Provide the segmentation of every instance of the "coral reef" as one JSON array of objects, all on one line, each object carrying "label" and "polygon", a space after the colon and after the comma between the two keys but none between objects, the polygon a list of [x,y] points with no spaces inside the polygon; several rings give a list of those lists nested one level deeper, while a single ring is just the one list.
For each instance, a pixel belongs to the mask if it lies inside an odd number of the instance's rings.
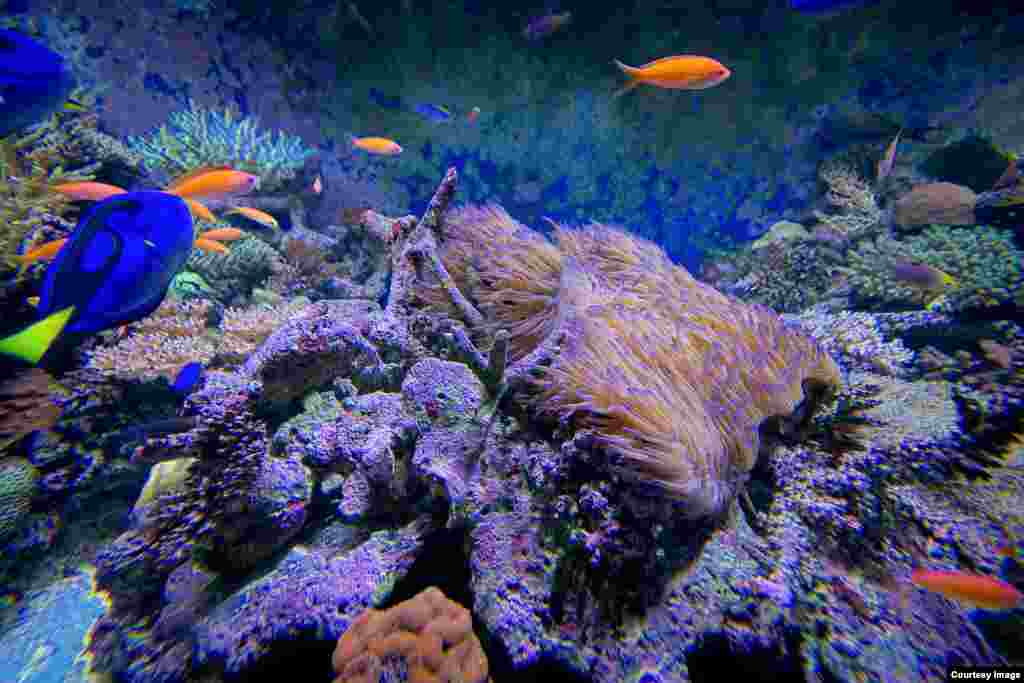
[{"label": "coral reef", "polygon": [[[955,512],[953,494],[988,473],[1003,516],[1015,527],[1024,524],[1009,501],[1020,494],[1020,476],[1002,463],[992,431],[1024,415],[1024,393],[1016,379],[988,393],[954,379],[917,380],[919,359],[899,339],[918,330],[948,328],[950,317],[934,312],[842,315],[818,309],[785,320],[698,283],[654,245],[607,226],[558,227],[554,244],[488,208],[462,215],[485,223],[500,242],[501,224],[529,245],[519,272],[514,251],[471,242],[446,213],[458,176],[448,171],[422,217],[367,221],[368,229],[389,248],[392,284],[385,306],[367,300],[321,301],[296,311],[238,367],[216,371],[180,406],[172,433],[149,433],[131,455],[135,463],[176,463],[154,477],[131,528],[99,555],[96,583],[112,602],[89,636],[92,669],[131,683],[243,676],[295,638],[330,643],[382,621],[388,596],[443,533],[458,539],[455,562],[467,564],[474,624],[505,650],[514,669],[547,664],[599,681],[699,679],[709,658],[776,663],[790,671],[826,672],[838,679],[939,677],[951,658],[994,665],[1002,661],[961,608],[926,593],[892,588],[922,561],[951,568],[966,562],[995,574],[990,524]],[[1024,343],[1013,343],[1009,373],[1024,367]],[[424,673],[384,656],[382,671]],[[538,276],[529,289],[514,288],[529,273]],[[961,534],[944,528],[955,517]]]},{"label": "coral reef", "polygon": [[168,122],[148,135],[129,138],[127,145],[131,151],[141,156],[148,169],[173,176],[205,166],[227,165],[259,175],[263,190],[272,190],[293,177],[314,151],[305,147],[300,138],[289,136],[283,132],[260,131],[257,118],[241,116],[236,109],[230,106],[223,111],[209,110],[190,100],[188,108],[171,114]]},{"label": "coral reef", "polygon": [[1021,276],[1023,253],[1016,247],[1010,235],[1000,229],[978,226],[961,229],[952,229],[940,226],[929,226],[916,235],[900,240],[885,236],[859,243],[849,254],[849,264],[845,270],[859,305],[918,307],[933,302],[932,294],[896,279],[892,264],[900,262],[918,263],[934,267],[955,278],[957,284],[947,287],[939,304],[944,310],[959,311],[1024,303],[1024,281]]}]

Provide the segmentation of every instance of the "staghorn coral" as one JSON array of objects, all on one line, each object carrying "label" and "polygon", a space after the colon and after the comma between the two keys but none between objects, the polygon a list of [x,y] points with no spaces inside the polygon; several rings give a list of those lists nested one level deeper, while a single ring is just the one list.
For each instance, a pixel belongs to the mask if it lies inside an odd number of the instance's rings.
[{"label": "staghorn coral", "polygon": [[[877,307],[892,306],[915,307],[927,304],[940,306],[944,310],[959,311],[1014,303],[1019,306],[1024,302],[1024,284],[1021,274],[1023,252],[1016,248],[1009,234],[994,228],[952,229],[931,225],[919,234],[903,240],[884,237],[862,242],[850,253],[847,273],[856,295],[863,304]],[[947,289],[940,301],[933,300],[930,294],[897,281],[892,275],[892,264],[898,261],[918,263],[937,268],[955,278],[958,285]]]},{"label": "staghorn coral", "polygon": [[385,662],[398,657],[404,661],[410,683],[441,683],[449,681],[464,683],[483,683],[488,680],[488,662],[481,645],[473,631],[471,614],[467,609],[448,599],[437,587],[429,587],[414,597],[385,610],[368,609],[354,620],[339,640],[331,660],[338,674],[334,683],[372,683],[378,680]]},{"label": "staghorn coral", "polygon": [[272,190],[294,176],[296,172],[315,151],[305,147],[300,138],[289,136],[280,131],[276,133],[260,131],[258,120],[252,117],[242,117],[235,107],[229,107],[222,112],[206,109],[190,99],[188,109],[171,114],[168,122],[146,137],[133,137],[128,139],[128,148],[143,157],[147,168],[174,176],[206,165],[227,165],[259,175],[263,190]]}]

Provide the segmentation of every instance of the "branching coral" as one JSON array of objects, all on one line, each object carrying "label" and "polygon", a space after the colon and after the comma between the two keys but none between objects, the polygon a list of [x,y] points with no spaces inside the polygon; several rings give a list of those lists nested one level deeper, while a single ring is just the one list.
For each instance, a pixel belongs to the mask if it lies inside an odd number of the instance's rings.
[{"label": "branching coral", "polygon": [[121,378],[147,380],[163,377],[171,382],[182,366],[193,361],[208,362],[216,352],[214,340],[206,334],[206,320],[210,304],[205,301],[189,302],[167,299],[151,315],[139,322],[134,331],[113,346],[99,347],[91,352],[87,366]]},{"label": "branching coral", "polygon": [[828,188],[826,200],[842,213],[831,215],[820,212],[815,213],[816,218],[840,234],[847,235],[857,235],[878,225],[882,215],[875,192],[851,165],[839,161],[823,164],[819,172],[819,176]]},{"label": "branching coral", "polygon": [[304,146],[301,139],[278,131],[276,136],[271,132],[260,131],[257,118],[240,116],[236,109],[229,107],[222,112],[207,109],[190,100],[188,109],[172,113],[168,122],[146,137],[133,137],[128,140],[129,148],[143,157],[148,168],[175,175],[206,165],[228,165],[260,175],[263,189],[270,189],[293,177],[295,173],[315,151]]},{"label": "branching coral", "polygon": [[91,179],[94,165],[72,172],[65,171],[64,160],[51,148],[37,145],[47,132],[44,126],[18,139],[0,140],[0,227],[0,257],[8,266],[13,266],[13,258],[26,235],[51,217],[69,213],[70,205],[68,198],[51,190],[54,185],[66,182]]},{"label": "branching coral", "polygon": [[957,285],[946,290],[944,307],[954,310],[989,307],[1015,302],[1019,305],[1024,301],[1024,283],[1021,276],[1022,252],[1015,247],[1009,234],[994,228],[951,229],[933,225],[919,234],[902,240],[881,237],[874,241],[863,242],[849,256],[849,279],[857,294],[867,302],[879,305],[922,306],[925,302],[922,292],[895,279],[892,264],[901,261],[924,264],[941,270],[957,280]]},{"label": "branching coral", "polygon": [[152,314],[138,323],[130,334],[111,346],[99,347],[91,352],[87,366],[124,379],[152,380],[162,376],[172,382],[179,369],[189,362],[209,363],[216,357],[244,358],[289,319],[300,316],[309,302],[302,298],[275,306],[260,305],[247,308],[229,308],[224,311],[221,329],[207,325],[211,304],[205,300],[187,301],[168,299]]},{"label": "branching coral", "polygon": [[369,683],[377,681],[387,659],[404,659],[410,683],[440,683],[450,681],[465,683],[483,683],[488,680],[488,663],[480,643],[473,631],[471,614],[467,609],[449,599],[437,588],[431,586],[414,597],[385,610],[368,609],[355,619],[339,640],[333,656],[334,669],[339,673],[334,683]]}]

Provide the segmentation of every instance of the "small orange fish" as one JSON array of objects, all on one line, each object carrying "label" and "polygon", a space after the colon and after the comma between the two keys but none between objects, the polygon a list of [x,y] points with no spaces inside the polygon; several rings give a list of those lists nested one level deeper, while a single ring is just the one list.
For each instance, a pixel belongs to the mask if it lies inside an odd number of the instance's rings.
[{"label": "small orange fish", "polygon": [[372,154],[393,156],[401,153],[404,149],[394,141],[386,138],[378,137],[366,137],[358,138],[352,137],[351,142],[353,146],[363,150]]},{"label": "small orange fish", "polygon": [[323,187],[322,182],[320,175],[317,175],[312,185],[312,190],[314,193],[319,195],[322,191]]},{"label": "small orange fish", "polygon": [[993,577],[957,571],[925,570],[919,569],[912,572],[910,579],[915,585],[976,607],[988,609],[1011,609],[1017,607],[1024,599],[1024,594],[1008,583]]},{"label": "small orange fish", "polygon": [[193,217],[200,220],[208,222],[215,222],[216,218],[208,208],[199,202],[182,196],[183,201],[186,203]]},{"label": "small orange fish", "polygon": [[253,221],[270,228],[279,228],[278,223],[274,217],[267,213],[260,210],[248,207],[234,207],[223,215],[239,214]]},{"label": "small orange fish", "polygon": [[236,228],[219,228],[210,230],[200,234],[199,239],[206,240],[212,240],[220,242],[233,241],[240,239],[245,236],[244,232]]},{"label": "small orange fish", "polygon": [[53,190],[65,195],[74,200],[100,201],[115,195],[126,193],[126,190],[115,186],[103,183],[88,181],[78,182],[65,183],[53,186]]},{"label": "small orange fish", "polygon": [[194,242],[194,247],[208,253],[228,254],[229,250],[225,245],[218,241],[199,238]]},{"label": "small orange fish", "polygon": [[475,106],[467,115],[467,121],[470,125],[475,124],[478,118],[481,111],[480,108]]},{"label": "small orange fish", "polygon": [[641,83],[669,89],[694,90],[706,89],[718,85],[730,77],[731,71],[716,60],[708,57],[692,55],[680,55],[662,58],[637,67],[631,67],[617,60],[612,61],[630,80],[625,87],[615,93],[616,97],[631,90]]},{"label": "small orange fish", "polygon": [[175,179],[165,191],[184,198],[197,199],[218,199],[247,193],[258,187],[259,179],[256,175],[225,167],[204,167],[196,169]]},{"label": "small orange fish", "polygon": [[40,246],[35,248],[24,254],[13,257],[20,265],[18,272],[20,274],[32,264],[41,260],[48,260],[53,259],[68,240],[64,238],[45,243]]}]

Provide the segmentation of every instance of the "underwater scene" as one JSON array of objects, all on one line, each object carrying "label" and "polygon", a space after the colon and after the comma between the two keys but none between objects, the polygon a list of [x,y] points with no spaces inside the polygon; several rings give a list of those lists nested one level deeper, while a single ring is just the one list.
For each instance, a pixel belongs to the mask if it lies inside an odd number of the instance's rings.
[{"label": "underwater scene", "polygon": [[1024,168],[1024,2],[866,0],[332,0],[0,0],[0,683],[599,683],[1024,681]]}]

